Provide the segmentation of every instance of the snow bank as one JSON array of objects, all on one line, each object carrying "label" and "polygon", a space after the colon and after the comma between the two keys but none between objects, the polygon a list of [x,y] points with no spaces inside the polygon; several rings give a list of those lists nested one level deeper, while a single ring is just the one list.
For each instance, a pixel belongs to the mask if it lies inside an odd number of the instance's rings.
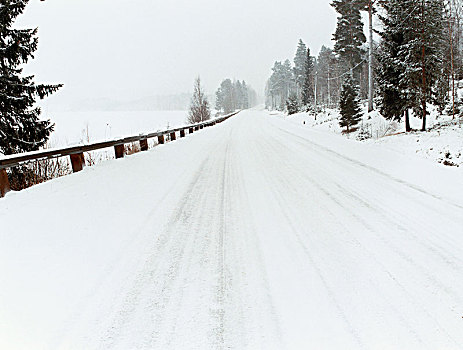
[{"label": "snow bank", "polygon": [[[369,145],[377,144],[394,151],[414,156],[418,156],[443,165],[463,168],[463,121],[459,122],[446,115],[440,115],[434,106],[430,106],[430,114],[427,121],[428,130],[424,132],[419,132],[422,123],[421,119],[412,116],[410,122],[413,132],[405,133],[405,126],[404,122],[389,121],[383,118],[377,110],[370,113],[364,107],[364,114],[357,130],[349,134],[344,134],[347,139],[362,141]],[[316,116],[304,113],[287,116],[281,113],[275,114],[292,123],[309,127],[318,130],[342,135],[344,131],[339,125],[339,111],[335,109],[327,109]]]}]

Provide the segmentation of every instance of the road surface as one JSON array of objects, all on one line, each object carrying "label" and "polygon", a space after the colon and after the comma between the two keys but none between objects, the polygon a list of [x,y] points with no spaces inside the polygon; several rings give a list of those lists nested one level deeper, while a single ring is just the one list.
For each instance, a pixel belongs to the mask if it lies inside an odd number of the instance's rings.
[{"label": "road surface", "polygon": [[246,111],[222,124],[144,153],[114,161],[8,196],[0,202],[0,349],[427,349],[463,349],[463,188],[454,171],[342,139],[291,123],[262,111]]}]

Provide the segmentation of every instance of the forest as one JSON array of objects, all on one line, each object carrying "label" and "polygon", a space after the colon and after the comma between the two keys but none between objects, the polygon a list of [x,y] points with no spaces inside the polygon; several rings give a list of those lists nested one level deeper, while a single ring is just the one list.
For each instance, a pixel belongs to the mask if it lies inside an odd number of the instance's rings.
[{"label": "forest", "polygon": [[411,131],[409,120],[411,114],[422,119],[421,131],[426,131],[430,105],[437,107],[439,113],[446,113],[455,117],[461,113],[461,100],[458,94],[458,82],[463,79],[463,67],[462,60],[463,2],[458,0],[334,0],[330,3],[337,13],[337,24],[333,37],[334,47],[323,46],[317,56],[313,55],[309,45],[299,40],[293,61],[275,62],[265,90],[266,107],[294,114],[300,111],[316,113],[327,108],[339,108],[341,113],[340,124],[349,131],[359,123],[363,105],[367,106],[367,111],[378,110],[386,120],[405,121],[406,131]]}]

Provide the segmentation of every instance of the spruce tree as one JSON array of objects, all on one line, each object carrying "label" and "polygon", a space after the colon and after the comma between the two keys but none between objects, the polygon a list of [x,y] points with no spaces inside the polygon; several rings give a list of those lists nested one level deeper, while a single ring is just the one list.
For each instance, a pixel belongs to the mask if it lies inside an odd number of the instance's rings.
[{"label": "spruce tree", "polygon": [[219,113],[223,111],[223,97],[222,88],[221,90],[220,86],[216,92],[216,99],[215,108]]},{"label": "spruce tree", "polygon": [[339,15],[336,30],[333,36],[335,43],[334,50],[344,65],[346,69],[351,69],[358,65],[362,60],[365,51],[362,46],[366,43],[366,38],[363,29],[363,25],[361,13],[365,6],[365,0],[334,0],[331,4],[338,13]]},{"label": "spruce tree", "polygon": [[354,83],[352,76],[348,74],[344,81],[341,92],[340,99],[340,113],[341,115],[339,123],[341,127],[346,127],[348,132],[350,132],[352,127],[354,127],[360,122],[362,115],[360,103],[358,96],[358,92],[357,88]]},{"label": "spruce tree", "polygon": [[299,111],[299,100],[296,94],[295,93],[291,93],[286,102],[286,108],[289,116],[290,115],[300,112]]},{"label": "spruce tree", "polygon": [[22,152],[37,150],[46,143],[54,127],[49,120],[45,121],[40,120],[41,109],[35,106],[37,98],[42,99],[58,90],[62,85],[35,85],[34,76],[22,76],[22,65],[27,64],[34,54],[38,46],[37,29],[13,29],[12,27],[17,17],[22,14],[29,0],[1,0],[0,5],[0,67],[1,71],[0,82],[0,152],[6,155]]},{"label": "spruce tree", "polygon": [[[382,102],[381,111],[386,118],[399,120],[403,114],[408,115],[408,110],[413,108],[414,114],[423,119],[422,130],[426,130],[427,103],[442,104],[441,92],[443,83],[441,79],[444,71],[443,59],[445,48],[443,35],[444,31],[444,10],[442,0],[389,0],[382,3],[384,13],[381,17],[384,27],[381,35],[383,40],[379,57],[380,66],[378,70],[378,77]],[[408,119],[405,126],[409,130]]]},{"label": "spruce tree", "polygon": [[302,104],[307,107],[311,103],[313,103],[314,99],[314,67],[315,69],[314,59],[311,55],[310,48],[307,48],[305,65],[304,74],[305,74],[304,78],[304,82],[302,92]]},{"label": "spruce tree", "polygon": [[408,109],[412,106],[405,93],[407,86],[402,79],[406,70],[406,66],[399,56],[404,49],[407,40],[406,29],[403,25],[404,16],[403,0],[390,0],[383,3],[383,10],[384,15],[379,16],[383,24],[383,29],[380,35],[382,39],[380,49],[377,54],[378,62],[378,66],[376,72],[380,103],[380,112],[385,119],[399,121],[405,116],[406,126],[406,131],[410,131]]}]

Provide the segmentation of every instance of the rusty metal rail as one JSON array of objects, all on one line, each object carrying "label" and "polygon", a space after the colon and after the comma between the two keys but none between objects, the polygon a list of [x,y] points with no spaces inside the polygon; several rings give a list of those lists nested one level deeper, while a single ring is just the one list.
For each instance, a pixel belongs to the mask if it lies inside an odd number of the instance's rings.
[{"label": "rusty metal rail", "polygon": [[190,134],[201,129],[220,123],[239,113],[239,111],[228,115],[203,122],[173,129],[138,135],[107,141],[97,142],[86,145],[77,145],[63,148],[51,149],[37,151],[11,155],[0,158],[0,197],[3,197],[10,189],[7,173],[6,169],[27,163],[40,160],[60,158],[61,157],[70,156],[73,172],[81,171],[85,165],[84,153],[103,149],[113,147],[115,152],[115,159],[123,158],[125,154],[125,149],[124,145],[136,142],[139,142],[141,151],[148,151],[148,140],[157,137],[159,144],[165,144],[165,135],[169,135],[172,141],[177,139],[177,132],[181,138],[186,137],[186,131]]}]

